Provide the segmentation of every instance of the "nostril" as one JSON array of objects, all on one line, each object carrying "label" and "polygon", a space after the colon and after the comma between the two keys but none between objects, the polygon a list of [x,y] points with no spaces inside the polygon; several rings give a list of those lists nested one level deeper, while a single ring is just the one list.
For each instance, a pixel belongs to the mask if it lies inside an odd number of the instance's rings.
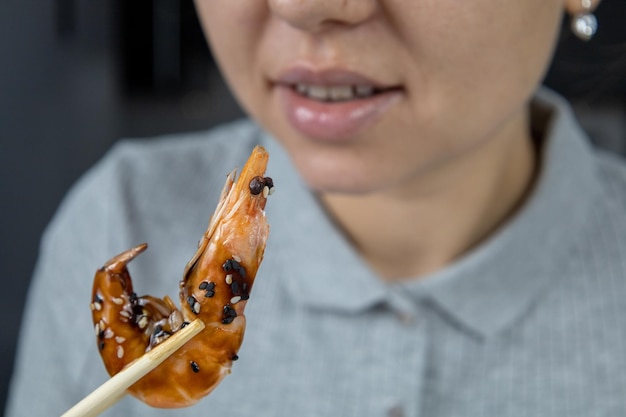
[{"label": "nostril", "polygon": [[269,0],[269,10],[276,16],[287,23],[291,26],[304,31],[316,32],[328,27],[347,25],[348,26],[357,25],[369,20],[378,10],[378,0],[317,0],[313,1],[307,0]]}]

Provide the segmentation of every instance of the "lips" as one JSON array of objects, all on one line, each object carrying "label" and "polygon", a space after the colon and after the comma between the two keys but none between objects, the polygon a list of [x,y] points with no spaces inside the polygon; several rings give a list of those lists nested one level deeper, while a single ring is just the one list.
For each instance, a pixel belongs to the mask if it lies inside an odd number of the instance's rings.
[{"label": "lips", "polygon": [[281,74],[273,85],[277,93],[280,107],[293,129],[309,139],[330,142],[344,142],[356,139],[361,132],[381,119],[390,107],[399,101],[403,94],[401,86],[389,85],[372,80],[355,72],[335,69],[322,71],[314,71],[304,67],[292,67]]}]

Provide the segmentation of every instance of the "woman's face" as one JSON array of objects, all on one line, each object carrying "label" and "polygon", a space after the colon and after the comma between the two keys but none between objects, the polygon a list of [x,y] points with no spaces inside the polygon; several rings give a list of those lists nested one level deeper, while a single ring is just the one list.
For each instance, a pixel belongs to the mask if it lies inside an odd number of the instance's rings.
[{"label": "woman's face", "polygon": [[214,53],[231,87],[245,109],[283,144],[307,182],[318,191],[368,192],[403,186],[433,173],[443,172],[498,142],[514,141],[527,134],[524,123],[528,99],[540,81],[548,64],[563,12],[563,0],[470,1],[450,0],[196,0],[198,11]]}]

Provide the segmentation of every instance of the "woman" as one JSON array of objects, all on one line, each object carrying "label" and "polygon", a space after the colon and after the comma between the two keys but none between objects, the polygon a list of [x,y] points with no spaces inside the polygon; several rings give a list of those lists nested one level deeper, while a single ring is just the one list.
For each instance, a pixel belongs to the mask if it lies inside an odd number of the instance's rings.
[{"label": "woman", "polygon": [[212,394],[194,407],[172,411],[153,409],[127,397],[106,415],[361,416],[562,416],[621,415],[626,413],[626,329],[621,322],[626,310],[626,261],[624,256],[626,171],[621,162],[592,151],[563,99],[539,87],[552,55],[564,10],[572,16],[595,9],[599,1],[535,0],[513,2],[392,0],[277,0],[241,2],[198,0],[197,7],[209,41],[228,82],[253,121],[238,122],[208,133],[120,144],[73,189],[46,233],[29,305],[8,415],[48,415],[63,412],[107,378],[94,344],[87,304],[93,269],[115,253],[146,240],[152,250],[132,265],[137,289],[175,297],[176,281],[215,202],[224,174],[244,161],[254,143],[262,143],[271,153],[270,171],[278,190],[267,208],[273,231],[249,307],[246,339],[232,373]]}]

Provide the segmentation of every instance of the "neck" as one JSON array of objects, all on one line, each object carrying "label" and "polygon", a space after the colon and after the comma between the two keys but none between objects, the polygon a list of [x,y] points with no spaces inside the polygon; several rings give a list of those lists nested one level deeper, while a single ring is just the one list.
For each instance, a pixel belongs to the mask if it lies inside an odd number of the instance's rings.
[{"label": "neck", "polygon": [[[502,137],[485,141],[475,149],[468,151],[450,163],[428,171],[411,180],[381,192],[362,195],[324,194],[320,196],[328,211],[372,268],[384,279],[392,281],[411,279],[431,273],[451,263],[483,240],[507,219],[521,203],[529,188],[533,178],[535,160],[532,141],[527,131],[527,118],[524,117]],[[511,136],[511,131],[518,133]]]}]

